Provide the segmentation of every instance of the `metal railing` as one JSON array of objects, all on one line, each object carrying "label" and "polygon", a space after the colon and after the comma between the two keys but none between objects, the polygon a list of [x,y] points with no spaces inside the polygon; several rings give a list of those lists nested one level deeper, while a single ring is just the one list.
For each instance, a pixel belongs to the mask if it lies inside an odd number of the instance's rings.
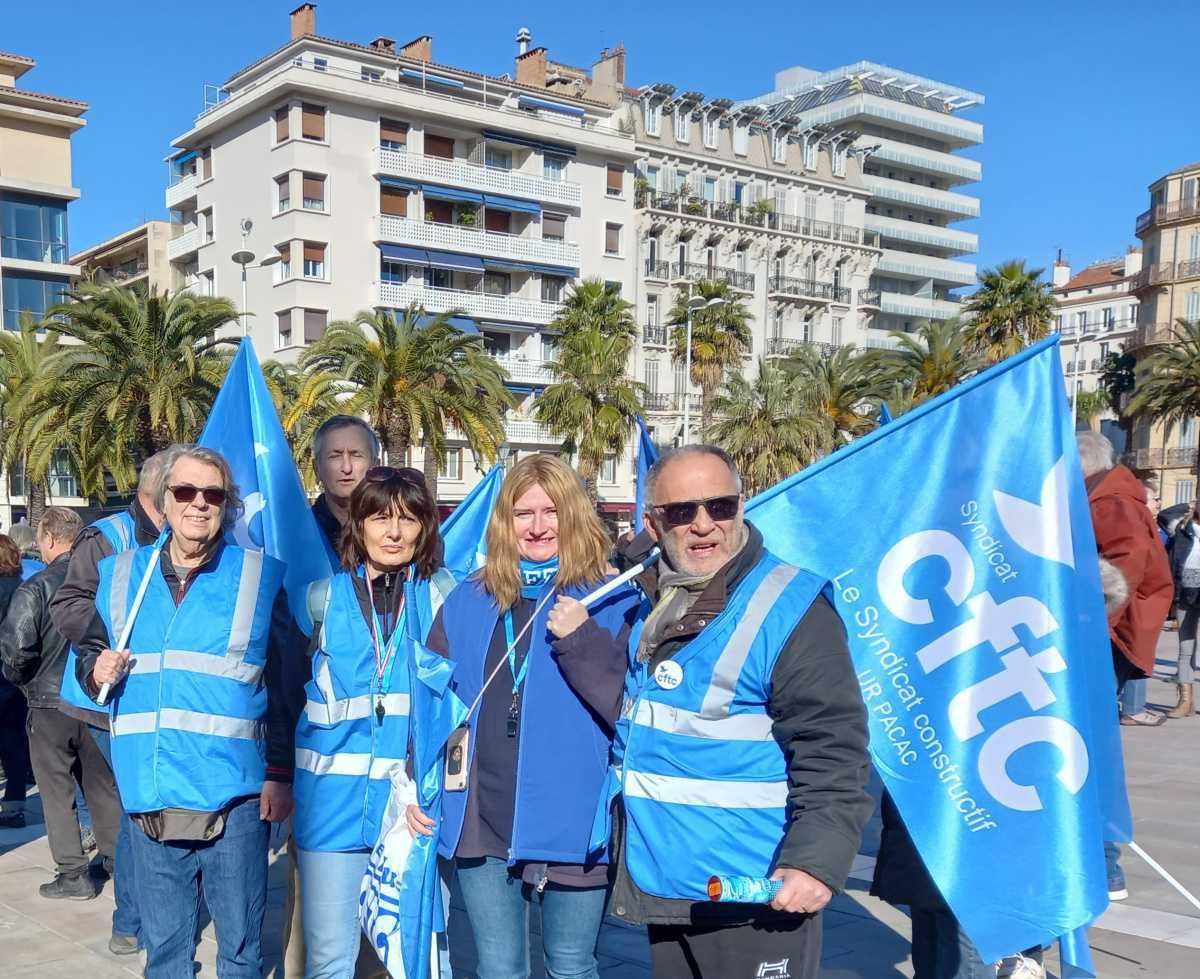
[{"label": "metal railing", "polygon": [[839,303],[849,303],[850,292],[848,288],[810,279],[804,279],[778,275],[771,275],[769,279],[769,292]]},{"label": "metal railing", "polygon": [[1160,263],[1143,268],[1134,278],[1131,285],[1132,291],[1137,291],[1160,283],[1172,281],[1174,274],[1174,263]]},{"label": "metal railing", "polygon": [[814,349],[823,354],[828,354],[837,350],[836,345],[828,342],[807,340],[794,338],[776,337],[767,338],[766,353],[768,357],[788,356],[805,347]]},{"label": "metal railing", "polygon": [[1171,323],[1156,323],[1139,326],[1128,342],[1127,351],[1143,346],[1161,343],[1173,342],[1179,337],[1175,325]]},{"label": "metal railing", "polygon": [[1190,218],[1200,214],[1200,198],[1187,198],[1176,201],[1158,205],[1138,215],[1135,224],[1136,231],[1140,233],[1152,225]]},{"label": "metal railing", "polygon": [[673,396],[668,393],[646,393],[644,397],[644,405],[648,411],[668,411],[672,410],[673,404]]},{"label": "metal railing", "polygon": [[425,155],[377,146],[375,150],[375,173],[431,181],[474,190],[490,191],[500,194],[578,206],[582,200],[582,187],[577,183],[549,179],[515,171],[484,166],[461,159]]},{"label": "metal railing", "polygon": [[1142,469],[1187,467],[1192,468],[1196,465],[1198,452],[1197,448],[1180,448],[1151,448],[1134,450],[1123,455],[1122,462],[1129,467]]},{"label": "metal railing", "polygon": [[536,262],[543,262],[578,269],[580,264],[580,248],[576,244],[489,231],[477,227],[418,220],[380,213],[377,217],[378,240],[401,243],[409,243],[453,251]]},{"label": "metal railing", "polygon": [[673,262],[671,266],[671,280],[680,279],[694,281],[706,280],[727,282],[735,289],[746,291],[754,291],[754,274],[741,272],[734,269],[701,263],[685,262]]},{"label": "metal railing", "polygon": [[668,332],[668,327],[664,325],[647,325],[643,327],[643,343],[647,345],[664,346],[667,344]]},{"label": "metal railing", "polygon": [[670,276],[670,263],[665,261],[658,261],[647,259],[645,261],[645,277],[652,279],[668,280]]},{"label": "metal railing", "polygon": [[880,290],[874,289],[866,289],[858,291],[858,305],[861,307],[879,307],[881,303],[881,295]]},{"label": "metal railing", "polygon": [[1176,263],[1175,278],[1176,280],[1196,277],[1200,275],[1200,259]]},{"label": "metal railing", "polygon": [[544,302],[521,297],[453,289],[429,287],[422,284],[382,282],[378,284],[379,304],[386,307],[406,308],[414,302],[423,305],[428,312],[437,313],[459,310],[468,315],[501,321],[547,323],[553,320],[561,308],[561,304]]}]

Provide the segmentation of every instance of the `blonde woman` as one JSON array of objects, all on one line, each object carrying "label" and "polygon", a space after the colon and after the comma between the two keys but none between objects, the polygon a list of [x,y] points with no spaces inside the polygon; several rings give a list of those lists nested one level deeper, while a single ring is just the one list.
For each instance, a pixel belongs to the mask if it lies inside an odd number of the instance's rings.
[{"label": "blonde woman", "polygon": [[[638,601],[633,589],[618,590],[588,610],[577,600],[608,578],[610,543],[576,473],[556,457],[536,454],[519,462],[506,478],[487,528],[488,565],[454,589],[434,622],[427,644],[455,662],[454,689],[467,705],[479,702],[469,719],[464,788],[446,787],[443,824],[437,828],[441,855],[453,859],[478,952],[480,979],[523,979],[530,974],[528,924],[530,903],[540,902],[546,972],[552,979],[597,977],[595,947],[607,895],[607,852],[588,850],[593,819],[607,771],[612,729],[599,719],[611,713],[609,704],[594,710],[565,680],[554,657],[568,648],[595,647],[597,663],[619,662]],[[409,808],[409,829],[428,835],[436,828],[418,809]]]}]

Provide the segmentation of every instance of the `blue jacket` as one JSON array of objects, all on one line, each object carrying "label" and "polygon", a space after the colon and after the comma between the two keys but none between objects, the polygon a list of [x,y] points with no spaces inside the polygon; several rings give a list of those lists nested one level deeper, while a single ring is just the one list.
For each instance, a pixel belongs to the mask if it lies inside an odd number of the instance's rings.
[{"label": "blue jacket", "polygon": [[[551,637],[545,622],[554,602],[553,598],[544,605],[532,625],[518,739],[517,784],[509,860],[578,864],[607,862],[607,846],[590,847],[590,831],[597,802],[606,777],[611,739],[601,724],[566,681],[551,654]],[[441,614],[450,658],[455,665],[452,688],[467,706],[473,703],[484,683],[484,665],[491,640],[500,618],[500,608],[474,575],[460,584],[447,600]],[[616,638],[639,600],[636,589],[623,586],[590,609],[592,620]],[[471,785],[466,790],[444,792],[444,814],[439,836],[439,853],[450,858],[457,849]],[[581,599],[591,588],[570,588],[564,593]],[[473,766],[476,738],[470,737],[468,766]],[[473,735],[477,713],[469,720]]]}]

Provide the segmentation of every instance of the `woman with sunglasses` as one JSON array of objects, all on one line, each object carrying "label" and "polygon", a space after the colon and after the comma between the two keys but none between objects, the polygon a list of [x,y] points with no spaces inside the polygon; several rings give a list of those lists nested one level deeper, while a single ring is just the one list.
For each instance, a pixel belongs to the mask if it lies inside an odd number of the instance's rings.
[{"label": "woman with sunglasses", "polygon": [[409,734],[408,662],[411,644],[423,642],[438,609],[456,581],[442,566],[437,510],[420,471],[377,466],[369,470],[349,498],[349,517],[340,539],[341,572],[309,586],[305,608],[295,614],[302,630],[311,636],[312,672],[306,687],[306,703],[296,730],[295,812],[293,824],[302,884],[302,916],[307,959],[305,979],[348,979],[354,975],[361,934],[358,919],[359,889],[372,850],[379,837],[393,770],[405,764]]},{"label": "woman with sunglasses", "polygon": [[[610,733],[559,670],[556,658],[569,645],[619,662],[637,600],[632,589],[618,589],[588,609],[579,600],[609,576],[609,541],[576,473],[554,456],[536,455],[517,462],[503,484],[486,532],[487,565],[452,592],[430,633],[428,646],[455,661],[454,689],[472,710],[466,730],[465,785],[448,775],[442,824],[438,829],[440,854],[453,860],[477,950],[479,979],[512,979],[529,976],[529,904],[540,903],[546,974],[551,977],[597,977],[595,947],[607,896],[607,852],[588,845],[598,799],[607,774]],[[409,830],[429,836],[435,826],[418,808],[408,808]]]}]

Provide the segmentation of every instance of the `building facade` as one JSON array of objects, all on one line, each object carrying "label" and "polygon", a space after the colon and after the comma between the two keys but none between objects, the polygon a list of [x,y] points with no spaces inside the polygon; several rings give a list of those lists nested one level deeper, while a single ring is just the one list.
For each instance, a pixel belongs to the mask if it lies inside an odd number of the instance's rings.
[{"label": "building facade", "polygon": [[880,257],[879,236],[863,229],[867,199],[854,132],[838,129],[804,133],[789,116],[753,106],[735,107],[730,99],[713,99],[663,83],[628,92],[624,109],[625,128],[633,130],[641,158],[638,164],[637,307],[641,331],[639,376],[646,386],[647,424],[655,441],[667,445],[681,437],[684,399],[691,399],[692,440],[699,440],[700,396],[670,352],[669,311],[697,280],[726,280],[751,315],[752,342],[744,369],[753,375],[759,357],[784,357],[806,343],[830,350],[843,345],[869,346],[869,326],[879,312],[879,294],[868,285]]},{"label": "building facade", "polygon": [[[590,72],[555,63],[522,32],[512,78],[490,76],[433,62],[432,39],[426,36],[399,46],[385,37],[360,45],[318,36],[312,4],[293,11],[289,42],[231,78],[189,130],[174,141],[166,199],[177,229],[167,256],[188,288],[241,301],[243,269],[250,332],[260,356],[292,361],[333,322],[368,309],[403,310],[415,302],[432,314],[454,311],[460,328],[482,334],[487,351],[508,370],[519,407],[507,418],[507,461],[559,445],[530,415],[533,400],[551,379],[547,365],[557,341],[549,327],[570,284],[592,277],[616,284],[628,298],[635,290],[634,140],[610,119],[623,81],[624,51],[605,52]],[[457,442],[439,481],[444,501],[460,500],[480,477],[469,449]],[[628,511],[634,495],[629,458],[606,464],[598,487],[606,509]]]},{"label": "building facade", "polygon": [[173,233],[171,221],[155,220],[141,224],[71,256],[70,263],[77,266],[84,277],[99,284],[114,283],[127,286],[141,284],[153,291],[175,290],[183,284],[175,267],[168,261],[167,252]]},{"label": "building facade", "polygon": [[[81,196],[72,181],[71,136],[85,125],[86,102],[19,88],[17,83],[37,62],[25,56],[0,52],[0,309],[4,330],[17,330],[25,314],[40,320],[48,309],[63,297],[80,271],[69,261],[68,204]],[[0,506],[0,525],[6,527],[26,514],[27,486],[21,469],[4,474]],[[64,452],[52,471],[48,488],[51,502],[72,506],[85,505]]]},{"label": "building facade", "polygon": [[[1160,345],[1174,341],[1180,320],[1200,323],[1200,160],[1166,174],[1150,185],[1150,207],[1136,218],[1135,230],[1142,243],[1143,267],[1133,281],[1133,291],[1139,301],[1139,321],[1129,349],[1140,359]],[[1183,424],[1165,424],[1140,421],[1134,426],[1132,450],[1125,460],[1141,472],[1159,478],[1164,504],[1189,502],[1197,498],[1196,469],[1200,426],[1194,417]]]},{"label": "building facade", "polygon": [[879,237],[882,253],[868,288],[880,294],[880,312],[871,325],[880,331],[911,331],[920,320],[940,320],[959,315],[959,302],[953,290],[976,283],[976,266],[962,258],[978,252],[977,233],[956,227],[959,222],[980,216],[979,199],[955,189],[981,180],[981,165],[958,151],[983,143],[983,125],[959,114],[985,102],[978,93],[866,61],[823,72],[798,66],[777,72],[775,90],[746,104],[760,104],[775,112],[786,112],[797,132],[845,129],[855,133],[854,146],[867,154],[861,181],[869,192],[864,228]]}]

